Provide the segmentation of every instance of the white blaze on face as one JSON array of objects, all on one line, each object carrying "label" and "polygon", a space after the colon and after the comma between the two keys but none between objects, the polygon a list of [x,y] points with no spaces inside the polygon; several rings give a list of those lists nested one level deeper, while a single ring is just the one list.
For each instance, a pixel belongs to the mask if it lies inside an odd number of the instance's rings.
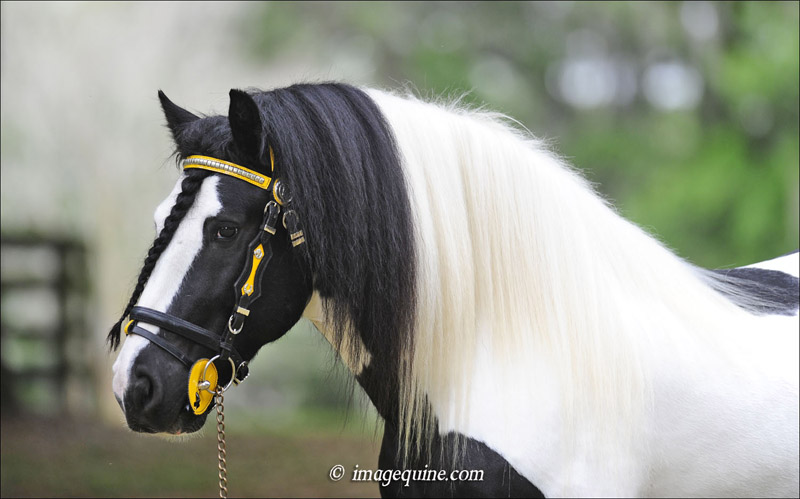
[{"label": "white blaze on face", "polygon": [[[181,283],[192,263],[201,250],[203,241],[203,227],[206,219],[217,214],[222,207],[217,194],[218,177],[212,176],[204,180],[192,206],[179,226],[167,248],[159,258],[137,304],[165,313],[177,293]],[[112,384],[114,392],[119,400],[123,400],[133,366],[138,353],[150,342],[137,334],[126,337],[124,344],[113,366],[114,377]],[[154,215],[157,235],[163,229],[164,223],[172,208],[180,191],[184,175],[181,175],[171,193],[157,208]],[[147,324],[140,324],[140,326],[156,334],[160,328]]]}]

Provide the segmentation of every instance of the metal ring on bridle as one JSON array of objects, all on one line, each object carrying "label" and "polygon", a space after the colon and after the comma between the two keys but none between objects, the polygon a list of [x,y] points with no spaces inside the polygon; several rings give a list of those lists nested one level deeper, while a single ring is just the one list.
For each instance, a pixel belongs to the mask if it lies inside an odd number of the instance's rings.
[{"label": "metal ring on bridle", "polygon": [[243,327],[243,323],[240,325],[238,329],[234,329],[233,327],[233,323],[235,316],[232,314],[229,319],[228,324],[229,331],[234,335],[238,335],[241,331]]},{"label": "metal ring on bridle", "polygon": [[[230,357],[227,358],[232,367],[232,371],[231,378],[227,385],[222,388],[218,388],[221,392],[225,392],[234,382],[238,369],[235,364],[234,360]],[[205,380],[207,370],[209,365],[213,363],[216,360],[220,358],[220,355],[216,355],[209,360],[204,367],[202,375],[202,379]]]}]

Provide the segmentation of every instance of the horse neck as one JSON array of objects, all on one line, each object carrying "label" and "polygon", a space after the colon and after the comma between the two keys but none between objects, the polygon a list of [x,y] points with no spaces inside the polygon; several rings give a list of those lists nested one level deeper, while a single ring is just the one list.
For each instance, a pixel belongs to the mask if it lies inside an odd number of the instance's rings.
[{"label": "horse neck", "polygon": [[463,333],[485,327],[497,339],[499,329],[511,335],[525,334],[533,320],[539,336],[549,336],[568,326],[562,322],[586,322],[582,335],[604,316],[631,315],[625,299],[630,298],[646,310],[648,322],[658,322],[664,314],[689,315],[699,307],[732,311],[736,310],[703,282],[698,269],[680,259],[651,236],[618,215],[591,187],[587,181],[535,141],[521,136],[492,115],[462,111],[454,112],[424,103],[374,93],[393,127],[402,153],[414,209],[417,214],[416,237],[422,277],[419,295],[421,321],[418,333],[427,334],[435,347],[435,338],[457,339],[468,351],[476,348]]},{"label": "horse neck", "polygon": [[[650,339],[713,343],[740,323],[748,322],[748,315],[706,285],[699,270],[679,258],[651,236],[621,217],[577,174],[534,141],[524,139],[492,117],[463,112],[455,113],[424,103],[373,93],[393,128],[401,152],[415,212],[419,282],[412,393],[430,398],[440,420],[457,427],[468,415],[470,385],[482,369],[505,370],[510,384],[537,394],[538,389],[560,379],[566,420],[593,420],[598,429],[636,424],[648,402],[651,371],[648,361]],[[553,372],[531,377],[531,359],[544,359]],[[489,352],[478,359],[479,348]]]}]

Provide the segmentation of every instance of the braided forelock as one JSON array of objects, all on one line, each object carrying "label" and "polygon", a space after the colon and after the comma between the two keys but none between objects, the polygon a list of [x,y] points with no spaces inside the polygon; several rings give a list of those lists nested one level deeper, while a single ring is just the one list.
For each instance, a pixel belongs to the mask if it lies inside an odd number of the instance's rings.
[{"label": "braided forelock", "polygon": [[113,325],[108,334],[107,338],[110,348],[114,350],[119,346],[121,339],[121,326],[138,300],[160,256],[170,243],[178,227],[193,203],[204,179],[211,173],[200,170],[195,170],[187,173],[181,184],[181,189],[160,233],[151,246],[145,259],[134,291],[120,319]]}]

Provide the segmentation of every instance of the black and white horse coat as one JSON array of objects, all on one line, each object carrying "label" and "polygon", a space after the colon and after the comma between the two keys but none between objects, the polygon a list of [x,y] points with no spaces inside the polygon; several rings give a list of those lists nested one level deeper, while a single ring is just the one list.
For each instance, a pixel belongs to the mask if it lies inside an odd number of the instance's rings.
[{"label": "black and white horse coat", "polygon": [[[743,269],[709,272],[685,262],[608,206],[583,179],[539,143],[506,125],[501,117],[338,84],[320,84],[255,93],[232,91],[229,116],[198,117],[161,98],[180,158],[198,153],[269,173],[268,148],[274,150],[276,170],[290,186],[308,243],[293,249],[282,227],[272,241],[274,257],[264,275],[264,293],[235,346],[249,359],[305,317],[328,339],[385,420],[380,469],[484,469],[483,482],[398,482],[382,489],[385,495],[589,496],[798,495],[798,253]],[[181,317],[214,331],[223,329],[233,298],[231,289],[264,208],[264,194],[234,177],[186,170],[155,215],[159,237],[151,249],[129,307],[137,304]],[[182,433],[198,430],[206,419],[186,411],[186,369],[144,338],[128,336],[114,366],[114,390],[131,428],[140,431]],[[194,357],[210,356],[198,346],[171,338]],[[119,343],[119,323],[109,335],[113,346]],[[155,335],[171,334],[145,324]]]}]

